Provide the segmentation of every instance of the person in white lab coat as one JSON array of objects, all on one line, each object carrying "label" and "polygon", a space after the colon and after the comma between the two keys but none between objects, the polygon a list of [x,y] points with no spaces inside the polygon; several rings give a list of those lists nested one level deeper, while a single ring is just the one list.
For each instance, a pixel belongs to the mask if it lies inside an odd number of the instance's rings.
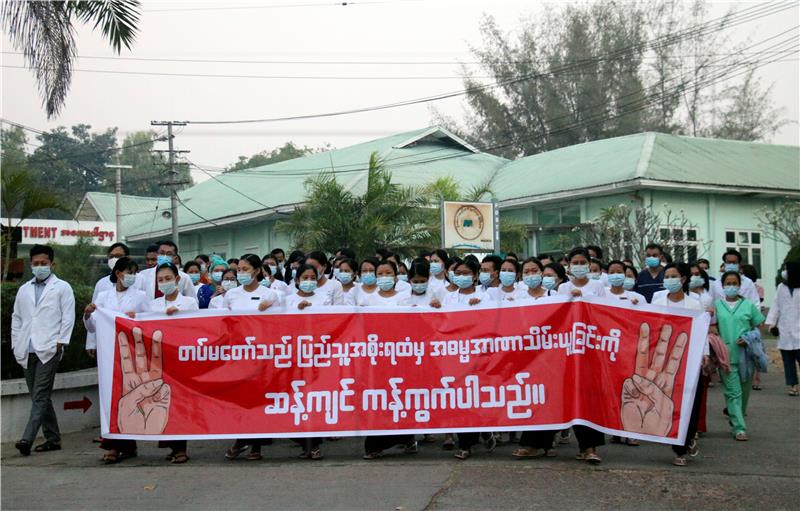
[{"label": "person in white lab coat", "polygon": [[232,289],[238,287],[237,272],[232,269],[227,269],[221,272],[220,281],[221,294],[218,294],[211,299],[208,306],[208,309],[225,309],[224,300],[225,294]]},{"label": "person in white lab coat", "polygon": [[[125,244],[117,242],[111,245],[107,251],[107,263],[108,267],[111,272],[109,275],[103,277],[96,282],[92,297],[92,302],[96,301],[98,296],[103,292],[114,288],[114,284],[110,279],[113,274],[113,269],[116,263],[120,258],[129,256],[129,249]],[[95,333],[87,331],[87,335],[85,344],[87,352],[89,351],[89,346],[96,346]],[[93,353],[88,353],[93,357]]]},{"label": "person in white lab coat", "polygon": [[800,263],[788,261],[781,275],[783,281],[778,286],[773,304],[769,311],[766,323],[773,334],[778,336],[778,345],[783,361],[786,385],[790,396],[799,396],[797,367],[800,363]]},{"label": "person in white lab coat", "polygon": [[[93,313],[98,307],[123,313],[133,318],[137,313],[146,312],[149,308],[149,303],[143,291],[135,289],[136,275],[139,266],[128,257],[123,257],[116,260],[110,278],[114,288],[104,291],[84,309],[83,321],[87,331],[92,334],[96,334],[96,325]],[[103,438],[100,443],[100,447],[107,451],[101,459],[107,464],[112,464],[137,455],[137,445],[135,440],[107,439]],[[95,357],[96,344],[89,344],[87,339],[86,349],[90,356]]]},{"label": "person in white lab coat", "polygon": [[431,264],[424,258],[419,258],[412,261],[409,273],[410,290],[406,291],[408,305],[426,307],[441,308],[446,291],[442,285],[436,285],[431,283],[437,279],[429,273]]},{"label": "person in white lab coat", "polygon": [[315,267],[317,271],[318,279],[317,293],[330,295],[330,303],[333,305],[344,305],[344,296],[341,282],[334,279],[330,279],[326,277],[328,262],[326,255],[320,251],[312,251],[306,255],[305,263]]},{"label": "person in white lab coat", "polygon": [[[178,250],[177,246],[172,241],[167,240],[158,242],[157,263],[156,267],[143,270],[137,274],[137,288],[143,290],[150,301],[163,296],[158,287],[156,274],[159,268],[165,264],[176,264]],[[197,294],[190,278],[187,274],[179,270],[177,275],[181,278],[177,280],[179,293],[186,297],[197,299]]]},{"label": "person in white lab coat", "polygon": [[75,301],[71,286],[57,277],[52,271],[55,266],[53,249],[49,246],[35,245],[30,249],[30,263],[34,278],[20,286],[14,302],[11,325],[11,343],[15,358],[24,369],[26,381],[32,402],[29,418],[22,437],[15,446],[23,456],[28,456],[40,428],[44,431],[45,441],[34,449],[37,453],[61,449],[59,428],[51,397],[57,367],[70,340],[75,320]]}]

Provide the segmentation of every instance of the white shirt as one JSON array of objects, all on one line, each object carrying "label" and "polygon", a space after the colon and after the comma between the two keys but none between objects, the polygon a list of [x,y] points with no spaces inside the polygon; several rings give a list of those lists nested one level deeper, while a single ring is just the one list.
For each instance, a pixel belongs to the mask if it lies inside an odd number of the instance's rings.
[{"label": "white shirt", "polygon": [[777,286],[775,298],[766,320],[766,324],[772,326],[777,326],[779,330],[778,349],[783,350],[800,350],[800,288],[794,290],[794,294],[790,294],[789,287],[782,283]]},{"label": "white shirt", "polygon": [[519,293],[519,289],[515,284],[511,292],[505,291],[502,286],[495,288],[491,288],[496,290],[493,294],[494,298],[498,301],[513,301]]},{"label": "white shirt", "polygon": [[[137,279],[134,285],[137,289],[143,290],[149,300],[155,299],[155,292],[157,288],[156,279],[156,275],[157,267],[143,270],[137,273]],[[191,280],[187,274],[179,270],[179,275],[180,279],[178,283],[179,294],[196,299],[197,293]]]},{"label": "white shirt", "polygon": [[[130,312],[145,312],[150,310],[150,303],[143,291],[132,287],[121,293],[117,291],[116,287],[102,292],[93,302],[97,307],[125,313]],[[83,315],[83,321],[87,331],[93,334],[96,333],[96,326],[94,313],[87,319]],[[96,336],[87,336],[86,349],[96,349]]]},{"label": "white shirt", "polygon": [[514,303],[520,303],[535,302],[538,300],[557,295],[557,291],[550,290],[544,289],[545,293],[539,297],[535,297],[531,296],[528,292],[529,287],[525,284],[525,288],[518,291],[514,299]]},{"label": "white shirt", "polygon": [[225,295],[221,294],[215,296],[210,300],[208,308],[211,309],[221,309],[225,308],[224,305],[224,296]]},{"label": "white shirt", "polygon": [[33,346],[33,351],[44,365],[55,356],[58,344],[69,344],[75,320],[75,301],[71,285],[52,274],[44,281],[45,287],[41,292],[38,305],[35,298],[34,279],[27,281],[18,289],[14,303],[11,324],[11,343],[16,360],[23,368],[27,368],[29,346]]},{"label": "white shirt", "polygon": [[[752,280],[745,276],[740,274],[741,284],[739,294],[743,297],[749,300],[758,307],[760,307],[760,298],[756,287]],[[714,300],[719,299],[725,299],[721,278],[710,282],[710,291]]]},{"label": "white shirt", "polygon": [[171,307],[175,307],[180,311],[188,311],[199,310],[199,306],[197,300],[191,297],[178,294],[174,301],[166,301],[166,297],[163,296],[150,301],[150,311],[155,312],[166,312],[167,309]]},{"label": "white shirt", "polygon": [[640,294],[633,291],[625,290],[620,294],[615,294],[612,292],[610,287],[606,287],[606,297],[614,298],[622,302],[628,303],[633,305],[633,299],[637,300],[637,305],[646,305],[647,303],[646,299]]},{"label": "white shirt", "polygon": [[360,306],[364,305],[364,300],[369,296],[378,292],[379,288],[376,286],[373,287],[372,291],[366,291],[362,283],[352,289],[348,294],[350,298],[347,304]]},{"label": "white shirt", "polygon": [[356,305],[356,297],[358,294],[358,288],[362,285],[356,282],[349,290],[345,290],[343,286],[343,297],[345,305]]},{"label": "white shirt", "polygon": [[395,286],[395,290],[399,292],[404,292],[408,290],[410,290],[411,287],[409,283],[398,279],[396,282]]},{"label": "white shirt", "polygon": [[409,305],[410,298],[408,293],[396,292],[392,297],[384,297],[379,294],[379,290],[375,292],[363,295],[363,297],[358,305],[363,306],[405,306]]},{"label": "white shirt", "polygon": [[[477,286],[474,293],[470,294],[464,294],[460,293],[460,290],[453,291],[446,294],[443,304],[444,307],[448,307],[456,305],[469,305],[469,301],[473,298],[477,298],[483,303],[486,299],[486,294]],[[491,301],[491,297],[490,299],[487,301]]]},{"label": "white shirt", "polygon": [[280,296],[277,292],[269,288],[260,285],[253,291],[246,291],[244,286],[239,286],[226,292],[223,299],[223,308],[236,311],[257,311],[260,303],[265,300],[272,305],[281,306]]},{"label": "white shirt", "polygon": [[294,310],[299,309],[299,304],[304,301],[306,301],[312,304],[311,309],[317,309],[323,306],[331,306],[330,300],[331,298],[330,294],[320,293],[316,291],[309,297],[300,296],[298,292],[287,295],[285,299],[285,306],[287,310]]},{"label": "white shirt", "polygon": [[433,300],[437,301],[441,304],[443,303],[446,292],[443,287],[439,286],[435,288],[431,287],[430,282],[434,279],[429,279],[429,284],[425,293],[420,295],[416,294],[410,289],[406,292],[407,296],[407,305],[428,307]]},{"label": "white shirt", "polygon": [[606,295],[606,291],[605,288],[600,280],[593,280],[589,279],[587,283],[582,287],[575,286],[571,280],[563,283],[558,287],[558,293],[563,294],[570,295],[573,289],[579,289],[583,296],[593,296],[602,297]]},{"label": "white shirt", "polygon": [[115,288],[115,283],[110,282],[110,275],[98,280],[95,286],[92,297],[92,303],[96,303],[97,297],[103,292],[107,290]]},{"label": "white shirt", "polygon": [[439,279],[432,275],[431,275],[428,281],[429,288],[440,289],[444,289],[450,284],[445,278]]},{"label": "white shirt", "polygon": [[[670,308],[681,308],[693,310],[703,311],[705,310],[699,300],[693,297],[688,294],[684,293],[684,299],[679,302],[674,302],[668,298],[667,294],[660,294],[657,298],[654,294],[651,304],[654,305]],[[710,355],[709,343],[706,338],[706,342],[703,343],[703,354],[707,356]]]},{"label": "white shirt", "polygon": [[315,294],[319,293],[330,295],[330,303],[333,305],[344,305],[344,296],[341,282],[335,279],[326,278],[326,281],[324,285],[320,286],[315,290]]},{"label": "white shirt", "polygon": [[290,286],[284,282],[277,279],[275,279],[270,284],[269,288],[284,296],[292,294],[295,290],[295,288]]}]

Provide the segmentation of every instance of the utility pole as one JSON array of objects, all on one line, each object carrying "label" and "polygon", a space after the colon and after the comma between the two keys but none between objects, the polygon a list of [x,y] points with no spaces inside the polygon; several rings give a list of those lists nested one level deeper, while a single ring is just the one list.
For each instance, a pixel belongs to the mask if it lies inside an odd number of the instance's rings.
[{"label": "utility pole", "polygon": [[172,241],[179,246],[178,217],[178,208],[177,185],[176,177],[177,171],[174,169],[176,153],[185,153],[190,151],[176,151],[173,146],[173,137],[172,130],[173,126],[184,126],[188,123],[184,121],[151,121],[151,126],[167,126],[168,150],[169,185],[170,187],[171,221]]},{"label": "utility pole", "polygon": [[133,165],[117,165],[105,164],[105,168],[116,169],[115,193],[116,195],[116,237],[117,241],[122,241],[121,226],[121,206],[122,184],[121,169],[132,169]]}]

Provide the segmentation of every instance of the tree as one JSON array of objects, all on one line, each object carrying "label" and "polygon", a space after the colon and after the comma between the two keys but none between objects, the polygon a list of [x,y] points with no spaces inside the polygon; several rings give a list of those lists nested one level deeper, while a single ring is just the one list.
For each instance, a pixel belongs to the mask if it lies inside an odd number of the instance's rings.
[{"label": "tree", "polygon": [[[132,165],[133,169],[122,169],[122,192],[126,194],[156,197],[169,197],[170,189],[162,184],[167,178],[165,157],[160,153],[151,153],[157,134],[153,131],[138,131],[128,135],[123,141],[116,160],[119,164]],[[191,175],[187,166],[181,165],[177,167],[178,171],[177,182],[191,182]]]},{"label": "tree", "polygon": [[[572,229],[581,245],[596,245],[602,247],[606,260],[631,258],[638,267],[644,267],[644,256],[646,244],[653,242],[660,244],[666,252],[671,254],[679,260],[683,260],[685,243],[684,234],[686,230],[697,227],[685,215],[682,211],[675,213],[665,203],[663,211],[659,212],[650,207],[639,206],[633,207],[626,204],[621,204],[601,210],[600,216]],[[698,245],[698,256],[702,256],[708,247],[707,243]]]},{"label": "tree", "polygon": [[543,16],[524,24],[516,38],[503,33],[490,16],[482,22],[483,46],[471,50],[477,59],[479,74],[488,75],[500,86],[486,87],[469,67],[464,68],[467,113],[462,124],[433,111],[436,120],[467,139],[480,140],[484,149],[510,159],[580,143],[650,130],[660,132],[748,139],[768,137],[783,124],[770,101],[770,88],[763,89],[756,79],[738,76],[765,59],[744,51],[744,45],[732,46],[725,30],[738,21],[733,11],[713,23],[708,19],[706,1],[659,0],[645,3],[591,2],[548,9]]},{"label": "tree", "polygon": [[130,48],[136,36],[140,7],[139,0],[63,1],[24,1],[4,0],[2,7],[3,25],[16,49],[24,54],[28,66],[33,72],[49,119],[55,117],[64,105],[71,81],[73,62],[77,54],[75,38],[75,26],[77,22],[92,24],[94,29],[99,28],[108,43],[117,54],[123,47]]},{"label": "tree", "polygon": [[755,214],[760,226],[764,231],[764,236],[800,249],[800,201],[789,201],[781,203],[777,208],[766,207],[758,209]]},{"label": "tree", "polygon": [[[50,188],[38,186],[30,173],[24,168],[9,168],[4,165],[2,176],[2,195],[0,199],[3,211],[3,215],[7,218],[7,222],[4,242],[5,246],[3,276],[7,279],[11,253],[11,237],[15,229],[26,219],[39,212],[51,209],[67,211],[66,207],[59,196],[53,192]],[[13,222],[11,218],[16,218],[18,222]]]},{"label": "tree", "polygon": [[297,209],[286,219],[278,223],[278,229],[291,235],[297,248],[301,250],[331,250],[346,246],[351,248],[358,254],[374,254],[378,248],[389,248],[404,256],[412,255],[412,250],[424,246],[430,238],[424,222],[423,209],[428,202],[417,188],[404,187],[392,182],[392,175],[374,152],[370,157],[366,180],[366,187],[362,195],[358,195],[337,181],[335,173],[323,173],[306,181],[306,197],[303,205]]},{"label": "tree", "polygon": [[269,151],[263,151],[255,154],[250,157],[243,156],[239,156],[237,162],[226,168],[225,172],[242,170],[266,165],[296,158],[323,151],[330,150],[330,147],[310,148],[306,146],[300,147],[289,141],[280,147]]}]

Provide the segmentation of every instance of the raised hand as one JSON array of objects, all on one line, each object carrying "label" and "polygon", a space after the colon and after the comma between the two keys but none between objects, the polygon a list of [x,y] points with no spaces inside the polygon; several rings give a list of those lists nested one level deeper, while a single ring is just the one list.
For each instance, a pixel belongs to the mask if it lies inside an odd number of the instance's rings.
[{"label": "raised hand", "polygon": [[134,357],[132,357],[128,335],[124,332],[119,332],[118,337],[122,375],[122,396],[118,403],[118,426],[121,433],[130,434],[159,434],[163,432],[168,420],[171,397],[170,385],[164,383],[162,377],[162,331],[155,331],[152,337],[151,354],[149,365],[140,327],[134,327],[132,331],[134,343]]},{"label": "raised hand", "polygon": [[687,333],[681,332],[677,337],[668,359],[667,352],[672,334],[672,326],[663,325],[651,362],[648,366],[650,339],[650,326],[646,323],[641,323],[637,348],[635,373],[623,382],[621,401],[621,420],[625,431],[658,436],[666,436],[671,429],[674,406],[672,396],[676,374],[680,365],[688,339]]}]

